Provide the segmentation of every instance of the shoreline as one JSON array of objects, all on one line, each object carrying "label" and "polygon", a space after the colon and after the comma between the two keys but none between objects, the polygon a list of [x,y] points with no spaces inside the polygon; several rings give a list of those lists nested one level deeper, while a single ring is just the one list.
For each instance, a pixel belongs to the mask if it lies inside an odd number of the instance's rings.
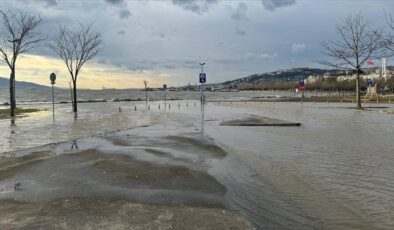
[{"label": "shoreline", "polygon": [[[340,96],[336,95],[327,95],[319,96],[310,92],[306,92],[308,93],[305,97],[301,97],[301,93],[297,93],[297,95],[291,96],[284,96],[274,95],[254,96],[251,95],[247,96],[239,96],[238,99],[224,98],[225,97],[220,98],[214,96],[213,99],[208,99],[207,102],[243,102],[245,101],[250,102],[254,101],[261,102],[327,102],[332,103],[336,102],[341,103],[355,103],[355,96],[351,95],[344,95]],[[129,102],[146,102],[146,100],[142,98],[138,97],[139,98],[125,98],[103,99],[78,100],[78,103],[84,104],[85,103],[106,103]],[[379,97],[366,98],[365,95],[361,95],[361,99],[362,103],[394,103],[394,94],[387,94],[383,95],[379,95]],[[27,101],[23,100],[21,101],[17,101],[17,105],[41,105],[52,104],[52,101]],[[167,102],[176,101],[199,101],[199,98],[188,98],[184,96],[173,98],[167,98]],[[153,98],[148,98],[148,103],[153,102],[164,101],[163,99]],[[54,103],[57,105],[64,104],[71,104],[71,101],[58,101]],[[0,103],[0,107],[10,107],[8,102]],[[252,91],[240,91],[243,92],[254,92]],[[270,92],[268,91],[256,91],[259,92]],[[186,94],[189,91],[185,91]]]}]

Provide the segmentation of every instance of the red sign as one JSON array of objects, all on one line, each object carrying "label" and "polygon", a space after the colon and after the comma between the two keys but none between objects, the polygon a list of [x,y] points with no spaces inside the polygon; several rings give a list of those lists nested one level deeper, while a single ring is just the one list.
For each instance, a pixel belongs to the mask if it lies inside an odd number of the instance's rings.
[{"label": "red sign", "polygon": [[300,91],[304,91],[305,89],[304,79],[300,79],[299,82],[299,89]]}]

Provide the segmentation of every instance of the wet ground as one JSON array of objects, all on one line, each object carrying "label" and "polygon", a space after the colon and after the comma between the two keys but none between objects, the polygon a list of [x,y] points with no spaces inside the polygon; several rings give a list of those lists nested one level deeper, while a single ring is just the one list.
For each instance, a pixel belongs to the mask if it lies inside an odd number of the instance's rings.
[{"label": "wet ground", "polygon": [[[149,107],[143,103],[111,103],[83,104],[76,120],[66,105],[57,108],[55,122],[50,111],[44,111],[34,115],[16,120],[16,125],[10,126],[10,120],[0,120],[1,133],[0,186],[1,212],[8,215],[1,223],[10,225],[12,221],[27,215],[22,210],[31,208],[38,202],[41,211],[32,212],[40,223],[44,211],[49,207],[64,207],[66,197],[73,204],[78,203],[78,210],[95,210],[93,202],[103,202],[117,210],[123,205],[139,204],[148,206],[197,208],[208,209],[219,215],[223,209],[231,210],[231,215],[242,214],[259,229],[392,229],[394,225],[394,184],[392,180],[394,173],[393,140],[394,128],[393,105],[383,105],[388,108],[360,111],[348,108],[350,104],[278,103],[207,103],[202,123],[200,103],[193,101],[173,101],[170,105],[159,102],[149,103]],[[300,127],[255,127],[219,126],[222,120],[243,119],[252,115],[302,123]],[[241,226],[240,221],[226,226]],[[6,211],[10,207],[15,211],[11,213]],[[58,214],[67,216],[66,211]]]}]

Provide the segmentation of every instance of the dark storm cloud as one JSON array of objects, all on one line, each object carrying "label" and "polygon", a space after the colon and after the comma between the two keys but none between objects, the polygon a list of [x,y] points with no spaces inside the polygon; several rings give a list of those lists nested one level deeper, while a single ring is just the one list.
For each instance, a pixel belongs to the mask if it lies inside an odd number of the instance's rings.
[{"label": "dark storm cloud", "polygon": [[201,14],[207,11],[208,11],[210,5],[219,2],[216,0],[172,0],[173,4],[183,8],[183,9],[191,11],[198,14]]},{"label": "dark storm cloud", "polygon": [[125,2],[122,0],[104,0],[107,2],[115,5]]},{"label": "dark storm cloud", "polygon": [[242,2],[238,4],[237,8],[233,9],[232,10],[231,8],[232,12],[230,16],[231,18],[235,23],[235,34],[237,35],[244,36],[246,33],[246,31],[240,27],[242,26],[240,25],[242,21],[246,21],[249,20],[246,14],[248,7],[244,2]]},{"label": "dark storm cloud", "polygon": [[246,31],[241,28],[238,26],[236,26],[235,30],[235,34],[238,35],[242,36],[246,35]]},{"label": "dark storm cloud", "polygon": [[119,12],[119,17],[122,19],[128,18],[131,14],[129,10],[128,9],[124,9]]},{"label": "dark storm cloud", "polygon": [[238,4],[238,6],[231,15],[231,19],[233,19],[235,21],[249,20],[248,19],[246,15],[246,14],[248,7],[245,3],[242,2]]},{"label": "dark storm cloud", "polygon": [[105,2],[106,2],[117,7],[119,10],[118,15],[120,19],[124,19],[128,18],[131,14],[127,7],[127,3],[123,0],[105,0]]},{"label": "dark storm cloud", "polygon": [[46,2],[46,6],[49,7],[54,7],[58,5],[57,2],[57,0],[40,0]]},{"label": "dark storm cloud", "polygon": [[297,2],[294,0],[262,0],[262,3],[265,9],[272,11],[273,11],[277,8],[286,6],[295,4]]},{"label": "dark storm cloud", "polygon": [[123,30],[119,30],[117,33],[120,35],[125,35],[126,33],[126,31],[122,29]]}]

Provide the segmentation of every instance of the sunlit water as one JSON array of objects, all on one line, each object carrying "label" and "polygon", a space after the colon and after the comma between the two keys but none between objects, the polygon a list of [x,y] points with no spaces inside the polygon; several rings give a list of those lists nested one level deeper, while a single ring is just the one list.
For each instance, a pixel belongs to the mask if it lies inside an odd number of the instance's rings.
[{"label": "sunlit water", "polygon": [[[103,134],[109,132],[110,137],[130,135],[137,138],[132,147],[144,148],[148,146],[169,152],[182,161],[163,161],[148,154],[137,155],[143,161],[165,164],[178,164],[198,170],[206,170],[227,188],[224,203],[227,208],[239,211],[261,229],[394,229],[394,143],[394,116],[384,111],[394,109],[394,105],[385,105],[388,109],[376,109],[368,111],[359,111],[348,108],[351,104],[304,103],[302,107],[300,103],[238,103],[222,102],[208,103],[205,109],[204,133],[201,133],[201,111],[199,102],[191,100],[167,102],[166,107],[163,101],[149,102],[147,106],[144,102],[93,103],[80,104],[80,112],[75,120],[68,104],[56,105],[56,115],[53,121],[51,110],[44,111],[22,118],[17,118],[14,125],[10,125],[10,120],[0,120],[0,153],[5,156],[11,156],[27,154],[32,150],[12,152],[16,150],[65,141],[70,141],[52,148],[68,148],[73,139],[78,139],[81,149],[95,147],[123,154],[130,148],[110,143]],[[198,157],[175,146],[166,145],[168,136],[190,137],[200,135],[208,139],[228,153],[224,158]],[[244,117],[249,114],[266,116],[302,123],[301,127],[230,127],[217,125],[221,120]],[[28,106],[51,109],[48,104]],[[194,151],[200,152],[199,147],[195,147]],[[83,139],[95,135],[99,137]],[[118,132],[110,133],[117,130],[126,130]]]}]

